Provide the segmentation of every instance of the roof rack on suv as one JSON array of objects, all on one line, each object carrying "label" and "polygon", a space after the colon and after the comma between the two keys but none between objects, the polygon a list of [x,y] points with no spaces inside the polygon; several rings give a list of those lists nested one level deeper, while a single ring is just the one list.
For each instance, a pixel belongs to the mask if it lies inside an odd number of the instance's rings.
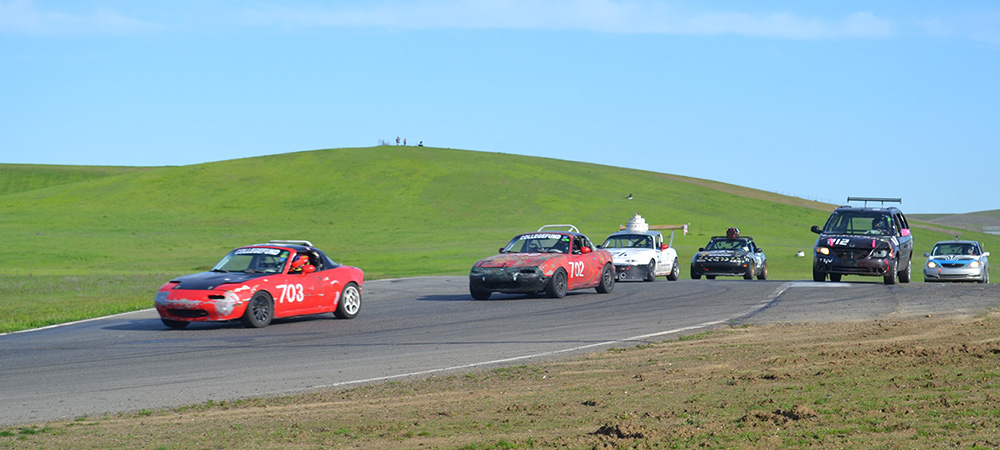
[{"label": "roof rack on suv", "polygon": [[553,228],[555,227],[564,228],[568,227],[570,232],[577,233],[579,233],[579,230],[574,225],[566,224],[554,224],[550,225],[544,225],[538,229],[538,231],[542,231],[547,228]]},{"label": "roof rack on suv", "polygon": [[850,195],[847,199],[848,202],[857,201],[865,202],[864,207],[867,207],[867,202],[880,202],[883,208],[885,202],[901,203],[901,198],[888,198],[866,197],[850,197]]},{"label": "roof rack on suv", "polygon": [[315,247],[310,241],[304,240],[271,240],[267,243],[272,244],[286,244],[303,245],[311,247]]}]

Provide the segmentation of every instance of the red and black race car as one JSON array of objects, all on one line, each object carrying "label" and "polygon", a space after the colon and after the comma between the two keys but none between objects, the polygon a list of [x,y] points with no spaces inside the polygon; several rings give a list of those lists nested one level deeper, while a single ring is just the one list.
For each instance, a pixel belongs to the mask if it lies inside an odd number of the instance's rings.
[{"label": "red and black race car", "polygon": [[208,272],[184,276],[169,281],[160,288],[155,298],[155,306],[164,324],[171,328],[180,329],[192,322],[241,320],[246,327],[265,327],[275,318],[333,312],[337,318],[350,319],[357,315],[361,306],[364,277],[362,270],[355,267],[337,264],[307,241],[271,241],[265,244],[250,245],[232,250]]},{"label": "red and black race car", "polygon": [[[550,297],[563,298],[568,290],[595,288],[600,293],[608,293],[612,291],[615,281],[615,271],[610,252],[595,247],[588,238],[571,225],[545,225],[535,232],[515,236],[498,254],[478,261],[470,271],[470,292],[472,297],[478,300],[488,299],[493,292],[508,293],[525,293],[532,294],[544,291]],[[568,228],[570,231],[548,231],[549,228]]]}]

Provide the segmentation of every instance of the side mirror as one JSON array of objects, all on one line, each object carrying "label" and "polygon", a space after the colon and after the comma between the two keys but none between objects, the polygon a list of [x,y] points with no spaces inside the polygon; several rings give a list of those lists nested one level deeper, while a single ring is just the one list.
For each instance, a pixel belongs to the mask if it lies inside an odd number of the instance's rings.
[{"label": "side mirror", "polygon": [[662,244],[660,247],[660,251],[669,249],[669,245],[666,244]]},{"label": "side mirror", "polygon": [[305,274],[314,273],[316,270],[315,266],[311,265],[307,265],[303,266],[302,274]]},{"label": "side mirror", "polygon": [[704,247],[700,247],[698,251],[704,251]]},{"label": "side mirror", "polygon": [[498,252],[500,253],[504,253],[504,248],[500,247],[502,248],[499,248]]},{"label": "side mirror", "polygon": [[583,255],[591,252],[592,251],[590,247],[583,247],[581,251]]},{"label": "side mirror", "polygon": [[901,236],[905,237],[906,236],[910,236],[911,234],[910,229],[906,228],[901,230]]},{"label": "side mirror", "polygon": [[927,252],[924,252],[923,255],[924,257],[928,257],[931,255]]},{"label": "side mirror", "polygon": [[817,234],[821,234],[822,232],[823,231],[819,228],[820,227],[815,225],[811,227],[811,231]]},{"label": "side mirror", "polygon": [[758,247],[756,250],[757,253],[762,253],[763,251],[763,249]]},{"label": "side mirror", "polygon": [[990,256],[990,252],[984,252],[982,255],[983,257],[987,257]]}]

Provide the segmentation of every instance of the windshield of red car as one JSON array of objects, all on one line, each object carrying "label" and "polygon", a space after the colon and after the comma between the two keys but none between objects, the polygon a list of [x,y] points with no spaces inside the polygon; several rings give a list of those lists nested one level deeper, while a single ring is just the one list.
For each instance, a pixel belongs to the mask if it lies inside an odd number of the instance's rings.
[{"label": "windshield of red car", "polygon": [[568,253],[570,246],[570,237],[566,235],[551,233],[531,233],[518,236],[511,240],[503,250],[504,253]]},{"label": "windshield of red car", "polygon": [[271,273],[281,273],[289,255],[290,251],[281,249],[261,247],[238,248],[229,253],[212,268],[212,271],[219,272]]}]

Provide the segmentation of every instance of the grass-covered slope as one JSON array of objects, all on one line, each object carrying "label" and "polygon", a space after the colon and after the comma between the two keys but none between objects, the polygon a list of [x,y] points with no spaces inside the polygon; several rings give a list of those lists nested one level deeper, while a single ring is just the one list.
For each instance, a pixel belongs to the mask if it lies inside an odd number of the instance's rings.
[{"label": "grass-covered slope", "polygon": [[[0,259],[0,287],[9,301],[0,306],[0,331],[149,306],[155,289],[172,276],[207,269],[232,247],[276,239],[309,239],[338,262],[362,267],[369,278],[466,273],[477,259],[493,253],[514,234],[552,223],[573,223],[598,243],[639,211],[651,224],[690,224],[691,234],[675,238],[685,278],[690,256],[711,237],[734,225],[756,238],[767,254],[772,279],[810,279],[810,259],[795,257],[797,251],[809,252],[816,237],[808,227],[823,224],[832,206],[704,180],[553,159],[446,149],[403,147],[378,147],[301,152],[179,167],[148,168],[139,170],[80,168],[75,179],[57,183],[52,167],[0,166],[2,173],[19,173],[23,179],[42,178],[33,189],[0,189],[0,227],[7,257]],[[926,252],[935,240],[949,238],[948,233],[917,229],[918,253]],[[1000,243],[996,237],[966,232],[965,236]],[[80,173],[101,173],[88,178]]]}]

